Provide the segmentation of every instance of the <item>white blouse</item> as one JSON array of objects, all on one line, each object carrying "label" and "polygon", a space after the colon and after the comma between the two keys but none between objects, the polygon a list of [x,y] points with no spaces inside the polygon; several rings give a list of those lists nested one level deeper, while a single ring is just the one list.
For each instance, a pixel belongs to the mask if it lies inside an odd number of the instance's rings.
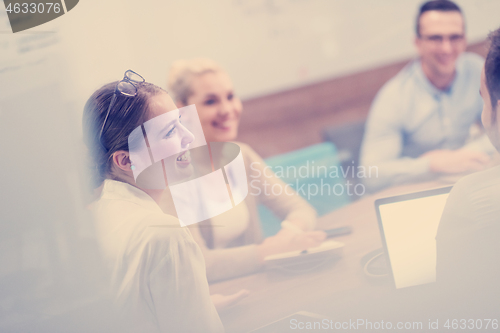
[{"label": "white blouse", "polygon": [[228,247],[230,243],[242,235],[248,227],[249,223],[249,212],[246,204],[244,201],[231,209],[217,216],[211,218],[211,222],[213,226],[214,248],[224,248]]},{"label": "white blouse", "polygon": [[201,251],[194,241],[188,228],[181,227],[177,218],[163,213],[154,200],[144,192],[128,184],[106,179],[101,197],[92,208],[95,218],[97,232],[102,249],[112,271],[112,289],[116,296],[117,303],[126,322],[123,326],[130,332],[224,332],[223,327],[209,295],[205,264]]}]

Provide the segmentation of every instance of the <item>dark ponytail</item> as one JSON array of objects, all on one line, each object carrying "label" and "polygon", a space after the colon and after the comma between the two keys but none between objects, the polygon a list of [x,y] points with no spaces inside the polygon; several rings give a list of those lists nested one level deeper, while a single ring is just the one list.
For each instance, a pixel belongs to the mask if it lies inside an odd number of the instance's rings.
[{"label": "dark ponytail", "polygon": [[133,130],[148,120],[149,110],[149,101],[150,97],[166,92],[159,87],[150,83],[145,82],[137,85],[137,95],[134,97],[126,97],[117,92],[117,98],[110,112],[100,141],[99,134],[118,82],[113,82],[105,85],[93,93],[86,103],[83,115],[83,130],[84,140],[90,155],[90,170],[93,188],[99,187],[102,183],[109,175],[112,166],[111,157],[114,152],[121,150],[128,151],[128,137]]}]

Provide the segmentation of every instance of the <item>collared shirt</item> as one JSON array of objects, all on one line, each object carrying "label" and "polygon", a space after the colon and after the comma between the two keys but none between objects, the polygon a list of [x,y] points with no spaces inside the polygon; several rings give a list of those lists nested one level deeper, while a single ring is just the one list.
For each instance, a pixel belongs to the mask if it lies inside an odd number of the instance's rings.
[{"label": "collared shirt", "polygon": [[[362,180],[371,190],[406,181],[419,179],[430,175],[429,159],[418,157],[434,149],[457,149],[465,146],[472,125],[479,122],[483,104],[479,92],[481,71],[485,60],[473,53],[463,53],[457,61],[455,79],[447,90],[437,89],[428,79],[424,73],[419,59],[412,61],[393,78],[384,85],[377,95],[372,105],[366,125],[360,159],[362,164],[366,169],[376,167],[378,177],[373,176]],[[467,148],[492,153],[494,149],[485,135],[471,144]]]},{"label": "collared shirt", "polygon": [[126,323],[124,327],[126,332],[223,332],[223,328],[214,306],[210,298],[204,260],[198,245],[194,241],[188,228],[180,226],[178,219],[164,213],[150,196],[141,190],[125,183],[107,179],[104,185],[101,197],[92,208],[95,217],[97,234],[104,254],[111,268],[113,277],[112,288]]}]

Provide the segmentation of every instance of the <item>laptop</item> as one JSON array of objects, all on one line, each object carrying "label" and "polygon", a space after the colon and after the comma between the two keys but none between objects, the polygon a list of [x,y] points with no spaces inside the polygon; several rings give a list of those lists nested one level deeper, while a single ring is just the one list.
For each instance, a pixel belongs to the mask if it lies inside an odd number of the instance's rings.
[{"label": "laptop", "polygon": [[397,289],[432,283],[436,281],[436,236],[439,222],[452,186],[418,192],[379,199],[375,201],[375,206],[383,244],[389,269]]}]

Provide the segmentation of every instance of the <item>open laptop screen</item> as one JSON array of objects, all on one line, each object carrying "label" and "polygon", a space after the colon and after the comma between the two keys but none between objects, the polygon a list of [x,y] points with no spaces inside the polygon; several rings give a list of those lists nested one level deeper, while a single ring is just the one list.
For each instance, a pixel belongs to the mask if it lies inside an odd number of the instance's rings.
[{"label": "open laptop screen", "polygon": [[375,202],[383,242],[390,264],[396,288],[401,288],[436,282],[436,235],[440,219],[451,187],[437,189],[380,199]]}]

